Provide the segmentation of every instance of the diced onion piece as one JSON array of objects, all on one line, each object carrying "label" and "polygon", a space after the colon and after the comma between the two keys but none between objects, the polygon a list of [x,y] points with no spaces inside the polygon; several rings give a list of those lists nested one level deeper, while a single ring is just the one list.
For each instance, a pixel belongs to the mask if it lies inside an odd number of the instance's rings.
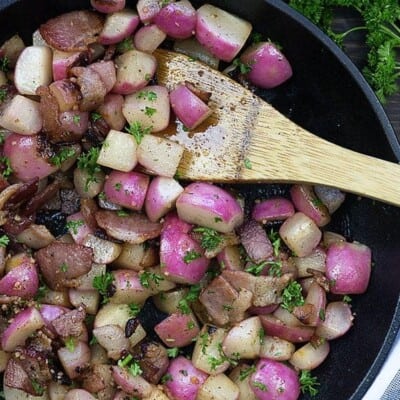
[{"label": "diced onion piece", "polygon": [[120,171],[127,172],[132,170],[137,165],[137,158],[136,154],[137,148],[137,144],[133,136],[127,133],[113,130],[110,130],[101,148],[97,162],[100,165]]},{"label": "diced onion piece", "polygon": [[139,145],[137,152],[138,162],[152,173],[162,176],[168,177],[172,177],[176,174],[177,169],[183,155],[184,147],[181,145],[168,139],[148,134],[144,136]]},{"label": "diced onion piece", "polygon": [[23,50],[18,59],[14,73],[14,83],[20,94],[32,95],[36,95],[36,89],[40,86],[46,86],[50,84],[52,80],[52,52],[50,48],[46,46],[28,46]]},{"label": "diced onion piece", "polygon": [[244,45],[251,32],[252,28],[250,23],[219,8],[209,4],[205,4],[197,10],[196,39],[215,56],[220,59],[228,62],[232,61]]},{"label": "diced onion piece", "polygon": [[197,395],[196,400],[237,400],[239,396],[239,387],[230,379],[224,374],[215,375],[209,376],[200,388]]},{"label": "diced onion piece", "polygon": [[292,216],[285,220],[285,221],[280,228],[279,233],[281,237],[286,244],[298,257],[308,256],[321,240],[322,234],[320,230],[313,220],[301,212],[297,212]]},{"label": "diced onion piece", "polygon": [[323,340],[322,343],[315,344],[310,342],[297,349],[294,353],[289,361],[295,368],[302,370],[311,370],[321,365],[328,355],[330,350],[330,346],[328,340]]}]

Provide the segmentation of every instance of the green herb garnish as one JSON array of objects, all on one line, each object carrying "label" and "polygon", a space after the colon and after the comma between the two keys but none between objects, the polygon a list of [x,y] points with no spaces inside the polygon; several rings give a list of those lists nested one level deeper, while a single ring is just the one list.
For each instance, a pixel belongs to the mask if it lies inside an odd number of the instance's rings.
[{"label": "green herb garnish", "polygon": [[66,227],[67,229],[72,231],[73,234],[78,234],[78,228],[84,225],[84,221],[79,219],[80,220],[71,220],[66,222]]},{"label": "green herb garnish", "polygon": [[203,249],[211,251],[212,250],[216,249],[221,243],[223,239],[223,238],[220,233],[219,233],[215,230],[211,228],[203,227],[198,227],[193,229],[193,232],[202,234],[201,235],[201,245]]},{"label": "green herb garnish", "polygon": [[196,284],[198,285],[193,285],[189,288],[189,292],[187,293],[185,297],[178,302],[178,307],[180,311],[184,314],[189,314],[191,311],[190,304],[196,301],[200,295],[201,289],[200,285]]},{"label": "green herb garnish", "polygon": [[309,394],[312,396],[316,396],[318,393],[318,389],[315,387],[320,385],[317,378],[312,376],[310,372],[306,370],[302,370],[299,378],[301,387],[301,392],[304,394]]},{"label": "green herb garnish", "polygon": [[148,127],[144,128],[139,121],[135,121],[127,127],[126,126],[125,130],[134,137],[138,145],[139,144],[140,144],[142,140],[145,135],[150,133],[152,129],[152,127]]},{"label": "green herb garnish", "polygon": [[76,152],[73,148],[63,148],[61,151],[54,156],[50,158],[50,162],[54,165],[58,167],[60,167],[64,161],[65,162],[68,159],[73,158],[71,157],[75,156]]},{"label": "green herb garnish", "polygon": [[5,235],[0,236],[0,247],[5,247],[9,244],[10,240],[8,236],[4,234]]},{"label": "green herb garnish", "polygon": [[240,370],[239,379],[241,381],[245,380],[245,379],[256,371],[256,368],[253,364],[253,366],[246,368],[244,368]]},{"label": "green herb garnish", "polygon": [[164,278],[161,274],[159,274],[147,271],[143,271],[140,275],[139,278],[140,282],[143,287],[148,288],[150,287],[150,280],[154,282],[157,285],[159,285],[162,280],[163,282]]},{"label": "green herb garnish", "polygon": [[281,307],[291,312],[293,311],[294,307],[304,305],[304,299],[302,293],[302,287],[298,282],[294,281],[289,283],[287,287],[283,290],[282,295],[282,300]]},{"label": "green herb garnish", "polygon": [[92,282],[92,286],[99,291],[100,295],[104,296],[103,297],[103,303],[107,303],[108,301],[108,291],[114,280],[114,276],[110,272],[106,272],[102,274],[94,277]]},{"label": "green herb garnish", "polygon": [[201,258],[201,254],[197,252],[194,250],[190,250],[189,252],[188,250],[183,258],[183,261],[187,264],[188,264],[193,261],[199,258]]}]

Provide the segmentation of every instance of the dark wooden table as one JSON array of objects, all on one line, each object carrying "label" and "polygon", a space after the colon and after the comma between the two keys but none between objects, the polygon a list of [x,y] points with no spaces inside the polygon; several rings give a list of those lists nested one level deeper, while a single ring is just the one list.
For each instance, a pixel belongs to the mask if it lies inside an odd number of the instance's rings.
[{"label": "dark wooden table", "polygon": [[[367,49],[364,40],[364,35],[361,30],[350,34],[345,40],[343,49],[345,52],[352,60],[360,70],[365,64]],[[398,140],[400,141],[400,93],[387,99],[387,101],[384,105],[385,110],[397,135]],[[340,10],[337,14],[334,20],[333,27],[335,31],[342,32],[346,31],[352,27],[360,25],[361,22],[356,13]],[[400,79],[399,81],[399,88],[400,86]]]}]

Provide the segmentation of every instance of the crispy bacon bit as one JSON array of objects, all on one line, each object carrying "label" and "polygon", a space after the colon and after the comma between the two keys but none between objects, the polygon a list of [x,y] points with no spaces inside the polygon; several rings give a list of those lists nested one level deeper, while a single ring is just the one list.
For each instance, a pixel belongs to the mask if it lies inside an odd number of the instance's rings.
[{"label": "crispy bacon bit", "polygon": [[87,50],[89,44],[96,42],[98,36],[102,30],[103,26],[103,19],[99,14],[87,10],[83,11],[74,11],[60,15],[47,21],[46,23],[41,25],[39,29],[40,33],[43,38],[50,46],[62,51],[68,52],[79,51],[83,51]]}]

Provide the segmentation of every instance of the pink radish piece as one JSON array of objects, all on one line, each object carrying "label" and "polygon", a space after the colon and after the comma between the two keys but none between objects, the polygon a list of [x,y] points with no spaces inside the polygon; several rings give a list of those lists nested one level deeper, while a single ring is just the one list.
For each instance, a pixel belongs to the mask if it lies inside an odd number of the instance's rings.
[{"label": "pink radish piece", "polygon": [[5,140],[4,147],[4,155],[9,159],[11,167],[15,176],[20,180],[25,182],[37,177],[37,178],[41,179],[51,174],[57,170],[57,167],[47,162],[38,152],[38,139],[36,135],[28,136],[24,136],[13,133],[8,136]]},{"label": "pink radish piece", "polygon": [[137,5],[137,10],[141,21],[145,24],[152,22],[154,18],[158,13],[160,11],[161,7],[159,0],[138,0]]},{"label": "pink radish piece", "polygon": [[244,45],[251,32],[252,27],[250,23],[221,9],[209,4],[205,4],[197,10],[196,37],[198,41],[216,57],[221,60],[229,62],[232,61]]},{"label": "pink radish piece", "polygon": [[180,85],[170,92],[170,98],[171,106],[176,115],[188,129],[194,129],[210,116],[212,114],[212,110],[196,95],[184,85]]},{"label": "pink radish piece", "polygon": [[176,205],[178,214],[181,219],[187,222],[214,229],[223,233],[229,233],[242,224],[244,216],[243,211],[238,201],[229,193],[225,190],[215,185],[200,182],[190,184],[186,187],[183,193],[178,197]]},{"label": "pink radish piece", "polygon": [[101,61],[90,64],[89,68],[93,71],[100,75],[101,80],[106,88],[107,93],[111,91],[114,86],[116,82],[116,71],[115,66],[113,61]]},{"label": "pink radish piece", "polygon": [[122,108],[124,103],[124,97],[118,94],[108,93],[105,97],[102,105],[97,110],[101,115],[107,123],[112,130],[121,131],[124,127],[126,123],[126,120],[122,112]]},{"label": "pink radish piece", "polygon": [[152,387],[145,379],[140,376],[134,376],[129,373],[127,369],[115,365],[111,367],[112,369],[112,375],[115,382],[124,392],[134,395],[138,395],[142,398],[150,396],[152,391]]},{"label": "pink radish piece", "polygon": [[2,334],[1,341],[1,346],[4,351],[11,352],[15,350],[17,346],[23,346],[27,338],[34,333],[44,325],[43,319],[39,311],[34,307],[28,307],[17,314],[9,325]]},{"label": "pink radish piece", "polygon": [[270,42],[260,42],[246,49],[240,58],[242,62],[250,67],[250,72],[246,75],[250,81],[257,86],[268,89],[273,88],[280,85],[289,79],[293,73],[290,63],[277,46]]},{"label": "pink radish piece", "polygon": [[371,272],[371,250],[365,245],[358,243],[338,242],[340,243],[334,243],[328,248],[326,262],[326,276],[332,283],[331,288],[331,292],[337,294],[360,294],[365,292],[368,286]]},{"label": "pink radish piece", "polygon": [[83,58],[84,53],[80,52],[65,52],[54,49],[53,51],[52,66],[53,80],[56,81],[66,79],[68,76],[69,69],[75,66],[80,64],[80,59]]},{"label": "pink radish piece", "polygon": [[67,223],[71,221],[71,228],[69,228],[69,232],[72,237],[77,244],[83,244],[85,239],[88,234],[93,234],[94,230],[85,222],[83,214],[80,212],[72,214],[67,217]]},{"label": "pink radish piece", "polygon": [[167,37],[166,33],[161,30],[158,26],[154,24],[150,24],[142,27],[135,33],[134,40],[134,44],[135,48],[141,51],[150,53],[154,52]]},{"label": "pink radish piece", "polygon": [[128,9],[123,10],[108,14],[105,21],[103,29],[99,37],[99,42],[104,45],[108,45],[115,44],[130,36],[135,30],[140,22],[139,17],[135,11]]},{"label": "pink radish piece", "polygon": [[141,210],[144,203],[149,182],[149,176],[135,171],[129,172],[112,171],[108,176],[105,182],[104,191],[107,199],[111,202],[133,210]]},{"label": "pink radish piece", "polygon": [[110,13],[114,13],[120,11],[125,8],[126,0],[91,0],[91,6],[96,10],[102,13],[108,14]]},{"label": "pink radish piece", "polygon": [[194,367],[191,361],[182,356],[179,356],[171,361],[167,371],[167,373],[173,378],[165,383],[165,387],[168,393],[172,398],[190,400],[195,400],[199,389],[206,380],[208,375],[204,372]]},{"label": "pink radish piece", "polygon": [[115,290],[113,295],[110,300],[112,304],[128,304],[132,303],[139,304],[143,304],[146,300],[146,299],[152,295],[151,289],[142,286],[138,273],[136,271],[128,269],[120,269],[113,271],[114,284]]},{"label": "pink radish piece", "polygon": [[292,202],[284,198],[278,197],[265,200],[255,204],[252,210],[252,218],[255,220],[264,224],[271,221],[275,221],[284,220],[293,215],[295,211]]},{"label": "pink radish piece", "polygon": [[297,373],[291,368],[280,362],[263,358],[261,358],[256,365],[256,371],[251,375],[249,380],[250,386],[259,400],[297,400],[300,395],[300,385]]},{"label": "pink radish piece", "polygon": [[56,334],[56,332],[52,324],[52,321],[56,320],[58,317],[67,312],[70,311],[68,308],[56,305],[48,304],[42,304],[39,310],[45,325],[47,329],[48,329],[55,334]]},{"label": "pink radish piece", "polygon": [[64,111],[59,116],[59,120],[61,125],[63,129],[74,134],[74,137],[82,137],[85,132],[87,131],[89,122],[89,113],[81,111]]},{"label": "pink radish piece", "polygon": [[169,36],[175,39],[184,39],[193,35],[195,30],[197,18],[196,17],[196,11],[188,0],[182,0],[181,1],[169,3],[158,12],[154,19],[155,24]]},{"label": "pink radish piece", "polygon": [[146,213],[149,219],[154,222],[159,220],[163,216],[167,214],[175,205],[177,199],[184,189],[175,179],[166,177],[155,177],[150,183],[146,196],[145,203],[145,207]]}]

